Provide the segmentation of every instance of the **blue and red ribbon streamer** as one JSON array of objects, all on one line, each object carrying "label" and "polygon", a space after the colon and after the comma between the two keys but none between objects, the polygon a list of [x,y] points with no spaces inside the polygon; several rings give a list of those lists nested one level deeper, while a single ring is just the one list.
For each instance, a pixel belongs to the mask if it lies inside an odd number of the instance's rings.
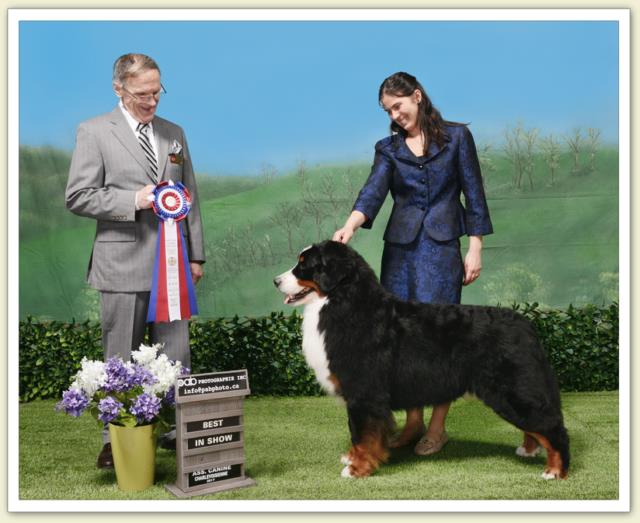
[{"label": "blue and red ribbon streamer", "polygon": [[[154,190],[153,209],[159,219],[159,226],[148,313],[146,322],[168,322],[181,319],[187,319],[198,313],[194,287],[190,269],[186,243],[183,235],[181,222],[188,214],[192,202],[187,188],[178,182],[161,182]],[[175,253],[175,257],[166,254]],[[173,300],[170,291],[174,292]],[[172,227],[176,229],[174,234]]]}]

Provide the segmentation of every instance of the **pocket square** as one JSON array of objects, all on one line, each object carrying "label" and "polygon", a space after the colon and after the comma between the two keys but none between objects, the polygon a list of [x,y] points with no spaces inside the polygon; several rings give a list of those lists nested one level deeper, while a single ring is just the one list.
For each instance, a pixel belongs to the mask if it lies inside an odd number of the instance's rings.
[{"label": "pocket square", "polygon": [[169,152],[169,158],[172,164],[183,164],[183,159],[182,147],[180,143],[176,140],[174,140],[171,145]]}]

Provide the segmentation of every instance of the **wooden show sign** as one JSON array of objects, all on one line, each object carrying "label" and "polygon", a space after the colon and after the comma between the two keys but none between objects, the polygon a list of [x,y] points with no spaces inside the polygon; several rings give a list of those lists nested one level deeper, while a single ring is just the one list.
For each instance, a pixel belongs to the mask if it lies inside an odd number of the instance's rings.
[{"label": "wooden show sign", "polygon": [[178,379],[176,390],[176,455],[177,471],[176,484],[166,485],[168,490],[178,497],[188,497],[255,485],[255,481],[245,475],[243,400],[246,395],[250,394],[247,371],[241,370],[183,376]]}]

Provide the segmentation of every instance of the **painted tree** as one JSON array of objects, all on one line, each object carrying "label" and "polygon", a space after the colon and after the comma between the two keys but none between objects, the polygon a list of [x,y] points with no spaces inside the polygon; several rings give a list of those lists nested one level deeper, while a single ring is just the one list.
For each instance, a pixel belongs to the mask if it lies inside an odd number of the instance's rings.
[{"label": "painted tree", "polygon": [[344,193],[348,207],[347,211],[350,212],[351,208],[357,197],[362,186],[362,181],[357,179],[357,175],[352,170],[350,167],[347,167],[346,171],[343,176],[343,181]]},{"label": "painted tree", "polygon": [[302,209],[300,205],[292,202],[282,202],[277,204],[275,213],[270,217],[270,221],[284,232],[287,239],[288,250],[289,254],[294,255],[296,254],[293,245],[293,236],[295,231],[299,228],[303,215]]},{"label": "painted tree", "polygon": [[506,154],[507,158],[514,167],[513,184],[515,188],[521,189],[523,177],[526,174],[529,180],[530,188],[534,189],[533,175],[534,173],[534,163],[536,148],[538,130],[534,128],[525,131],[522,123],[518,123],[516,127],[512,129],[507,128],[505,132],[505,142],[503,149]]},{"label": "painted tree", "polygon": [[553,186],[555,183],[555,174],[559,166],[560,156],[560,143],[551,133],[549,135],[541,139],[540,146],[542,156],[549,170],[550,176],[550,181],[549,185]]},{"label": "painted tree", "polygon": [[539,131],[535,128],[523,131],[524,149],[525,152],[524,157],[524,171],[529,179],[530,189],[534,191],[534,185],[533,176],[534,172],[535,158],[537,139]]},{"label": "painted tree", "polygon": [[302,201],[304,209],[304,213],[312,217],[316,231],[316,237],[318,241],[322,240],[324,236],[323,223],[327,215],[325,205],[320,201],[315,193],[307,186],[306,186],[302,193]]},{"label": "painted tree", "polygon": [[340,187],[337,186],[335,177],[329,171],[321,177],[318,189],[320,193],[322,200],[328,204],[329,208],[329,214],[334,218],[334,229],[338,229],[338,219],[342,217],[344,213],[343,208],[345,199],[341,197]]},{"label": "painted tree", "polygon": [[242,244],[238,239],[240,235],[238,229],[233,226],[226,229],[224,237],[219,241],[220,247],[220,251],[222,251],[225,268],[225,272],[232,274],[235,274],[240,266],[244,265],[246,253]]},{"label": "painted tree", "polygon": [[274,165],[265,162],[261,164],[261,175],[263,183],[268,185],[274,180],[277,174],[277,170]]},{"label": "painted tree", "polygon": [[588,167],[589,172],[592,173],[596,171],[595,164],[595,159],[600,137],[601,131],[595,128],[587,128],[587,143],[589,164]]},{"label": "painted tree", "polygon": [[492,156],[490,152],[492,148],[491,144],[480,144],[477,149],[478,157],[481,169],[481,173],[484,187],[486,188],[489,177],[490,174],[496,171],[496,166]]},{"label": "painted tree", "polygon": [[549,284],[543,280],[541,276],[525,264],[521,263],[506,265],[499,273],[484,279],[483,289],[490,303],[507,306],[516,303],[537,303],[542,307],[546,307],[545,303],[548,299],[550,292]]},{"label": "painted tree", "polygon": [[571,151],[573,155],[574,165],[572,171],[574,174],[578,174],[581,172],[580,159],[580,154],[582,150],[583,144],[583,139],[580,128],[573,129],[573,134],[565,136],[565,140]]},{"label": "painted tree", "polygon": [[505,131],[505,141],[503,149],[509,162],[513,165],[513,172],[512,183],[514,188],[520,188],[522,177],[524,170],[524,153],[522,143],[522,127],[520,123],[513,129],[507,128]]},{"label": "painted tree", "polygon": [[296,171],[296,175],[298,178],[299,182],[302,187],[304,187],[306,180],[307,171],[306,162],[303,160],[299,160],[297,163]]},{"label": "painted tree", "polygon": [[265,234],[263,240],[262,244],[264,247],[266,259],[267,260],[264,265],[270,265],[276,262],[277,259],[273,247],[273,245],[270,234]]},{"label": "painted tree", "polygon": [[262,265],[264,260],[263,259],[262,247],[257,238],[256,232],[253,223],[248,223],[247,225],[238,231],[236,244],[242,245],[245,253],[246,265],[252,267],[257,267]]}]

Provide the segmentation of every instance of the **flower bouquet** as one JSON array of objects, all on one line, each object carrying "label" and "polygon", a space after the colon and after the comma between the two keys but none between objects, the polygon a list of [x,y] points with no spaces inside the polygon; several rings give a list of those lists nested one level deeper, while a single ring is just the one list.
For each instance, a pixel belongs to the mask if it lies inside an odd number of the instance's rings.
[{"label": "flower bouquet", "polygon": [[161,344],[150,346],[141,345],[139,350],[132,352],[132,362],[125,362],[119,357],[113,357],[105,362],[84,358],[71,386],[64,393],[56,408],[76,417],[88,410],[101,426],[111,423],[118,426],[133,427],[155,424],[156,436],[169,430],[174,415],[175,401],[175,386],[178,376],[189,374],[189,370],[178,361],[173,363],[165,354],[158,354]]}]

